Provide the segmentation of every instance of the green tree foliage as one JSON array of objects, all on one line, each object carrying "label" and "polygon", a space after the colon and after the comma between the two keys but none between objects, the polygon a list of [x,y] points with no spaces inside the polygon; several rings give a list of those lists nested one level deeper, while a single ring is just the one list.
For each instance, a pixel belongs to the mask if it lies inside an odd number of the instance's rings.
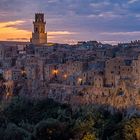
[{"label": "green tree foliage", "polygon": [[[140,117],[138,116],[136,117],[132,117],[134,118],[128,119],[124,118],[123,120],[117,123],[113,122],[115,123],[108,125],[110,124],[107,124],[104,130],[104,133],[107,134],[103,136],[103,139],[107,138],[111,140],[139,140],[140,138]],[[113,121],[112,119],[111,121]]]},{"label": "green tree foliage", "polygon": [[5,130],[7,126],[5,118],[4,119],[1,115],[0,118],[0,138],[3,139],[4,138]]},{"label": "green tree foliage", "polygon": [[7,126],[6,131],[5,129],[4,140],[31,140],[32,136],[31,135],[28,131],[26,131],[23,129],[18,127],[14,124],[9,123]]},{"label": "green tree foliage", "polygon": [[35,131],[34,134],[36,139],[38,140],[42,139],[40,140],[47,140],[45,139],[52,140],[61,139],[61,140],[65,139],[64,137],[66,126],[64,123],[62,123],[55,119],[48,119],[44,121],[40,121],[35,127]]},{"label": "green tree foliage", "polygon": [[96,134],[92,134],[88,133],[87,134],[86,133],[82,139],[83,140],[97,140],[96,136],[94,135]]},{"label": "green tree foliage", "polygon": [[[18,97],[14,97],[11,101],[10,103],[5,106],[4,105],[3,113],[8,119],[8,120],[17,124],[18,124],[23,121],[26,122],[28,122],[34,124],[38,123],[41,120],[48,119],[46,118],[51,118],[51,117],[56,119],[61,117],[61,120],[63,116],[65,120],[68,115],[63,113],[66,113],[71,114],[71,113],[70,107],[66,105],[62,105],[53,101],[53,100],[48,99],[40,100],[32,100],[25,98]],[[57,110],[62,110],[60,111],[64,114],[59,114],[61,113]],[[70,113],[68,113],[69,111]]]},{"label": "green tree foliage", "polygon": [[137,133],[140,128],[140,118],[136,118],[138,117],[134,118],[130,118],[132,119],[126,121],[126,122],[123,123],[122,127],[122,131],[123,139],[126,140],[138,140],[136,138],[138,137],[135,137],[139,135]]},{"label": "green tree foliage", "polygon": [[123,116],[119,113],[112,115],[108,112],[103,109],[105,108],[98,108],[93,105],[87,105],[81,106],[73,110],[69,105],[57,103],[50,99],[37,100],[29,99],[21,97],[15,97],[9,102],[1,104],[0,117],[0,140],[58,140],[114,140],[140,140],[140,116],[133,117],[129,119],[121,117]]}]

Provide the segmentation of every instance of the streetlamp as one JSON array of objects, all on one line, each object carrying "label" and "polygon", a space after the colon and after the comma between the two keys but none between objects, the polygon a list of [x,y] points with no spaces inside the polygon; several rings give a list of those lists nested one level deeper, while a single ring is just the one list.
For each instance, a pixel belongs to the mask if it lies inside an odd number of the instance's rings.
[{"label": "streetlamp", "polygon": [[65,80],[67,78],[67,74],[65,74],[63,76]]},{"label": "streetlamp", "polygon": [[78,84],[80,84],[81,86],[82,82],[82,78],[78,78]]}]

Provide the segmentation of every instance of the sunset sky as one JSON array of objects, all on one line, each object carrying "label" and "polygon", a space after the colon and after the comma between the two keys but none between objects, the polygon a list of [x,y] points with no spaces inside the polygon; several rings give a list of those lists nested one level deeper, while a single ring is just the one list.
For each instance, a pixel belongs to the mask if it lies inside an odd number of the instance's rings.
[{"label": "sunset sky", "polygon": [[38,12],[44,12],[47,24],[48,38],[49,42],[62,42],[73,43],[77,41],[86,40],[94,40],[111,43],[122,42],[126,42],[137,39],[140,39],[140,0],[0,0],[0,40],[10,40],[29,41],[33,29],[32,27],[32,23],[34,19],[34,14]]}]

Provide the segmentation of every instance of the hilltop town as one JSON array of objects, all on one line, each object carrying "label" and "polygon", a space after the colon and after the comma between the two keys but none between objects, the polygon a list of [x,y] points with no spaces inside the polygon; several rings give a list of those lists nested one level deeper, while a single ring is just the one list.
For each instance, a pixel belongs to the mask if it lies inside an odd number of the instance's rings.
[{"label": "hilltop town", "polygon": [[51,43],[47,43],[47,34],[45,30],[46,23],[44,20],[44,14],[40,13],[35,14],[34,29],[30,43],[17,43],[19,42],[11,43],[1,42],[0,47],[0,96],[1,100],[7,100],[16,95],[26,96],[30,98],[42,98],[46,97],[51,98],[58,102],[70,104],[74,107],[84,104],[92,104],[105,106],[109,110],[113,112],[117,110],[123,111],[127,114],[140,113],[140,40],[133,41],[129,43],[121,43],[117,45],[103,44],[101,42],[93,41],[81,41],[74,45],[64,44]]}]

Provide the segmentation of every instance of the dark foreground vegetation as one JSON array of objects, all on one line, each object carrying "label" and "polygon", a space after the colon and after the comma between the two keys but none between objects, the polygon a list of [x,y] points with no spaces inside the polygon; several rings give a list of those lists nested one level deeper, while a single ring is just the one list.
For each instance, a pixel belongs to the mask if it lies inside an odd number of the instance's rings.
[{"label": "dark foreground vegetation", "polygon": [[19,97],[15,97],[8,103],[1,103],[0,120],[0,140],[140,140],[140,118],[137,116],[133,116],[135,117],[129,119],[121,117],[123,116],[120,114],[111,115],[110,113],[106,111],[101,108],[96,109],[92,106],[83,106],[77,109],[72,110],[72,109],[69,105],[61,104],[57,103],[52,100],[48,99],[40,100],[31,100],[24,98]]}]

